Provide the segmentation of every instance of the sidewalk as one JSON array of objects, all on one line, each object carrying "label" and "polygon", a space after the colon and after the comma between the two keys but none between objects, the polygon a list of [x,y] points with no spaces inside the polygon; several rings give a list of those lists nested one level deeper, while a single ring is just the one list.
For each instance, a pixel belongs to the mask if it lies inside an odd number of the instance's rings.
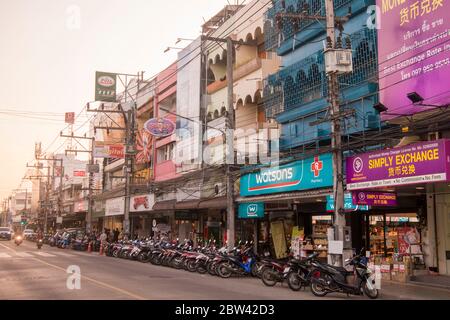
[{"label": "sidewalk", "polygon": [[380,299],[407,300],[450,300],[450,288],[433,286],[428,285],[422,282],[414,282],[402,283],[394,281],[387,280],[383,280],[381,286],[381,290]]},{"label": "sidewalk", "polygon": [[416,275],[418,276],[413,276],[410,282],[410,283],[420,285],[435,287],[446,289],[450,290],[450,276],[436,275]]}]

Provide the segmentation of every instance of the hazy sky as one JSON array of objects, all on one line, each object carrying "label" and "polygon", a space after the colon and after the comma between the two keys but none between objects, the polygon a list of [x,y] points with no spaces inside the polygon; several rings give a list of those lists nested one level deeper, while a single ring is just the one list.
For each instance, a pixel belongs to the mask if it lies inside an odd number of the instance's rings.
[{"label": "hazy sky", "polygon": [[[18,187],[25,172],[27,163],[33,159],[35,141],[41,141],[45,150],[64,127],[64,112],[73,111],[78,113],[88,101],[94,100],[94,74],[96,70],[129,73],[145,71],[144,78],[149,77],[175,61],[177,51],[163,52],[167,46],[174,46],[177,37],[194,38],[199,35],[203,18],[208,19],[226,4],[226,0],[168,0],[164,1],[148,0],[13,0],[0,0],[0,133],[1,159],[0,200],[10,194],[10,190]],[[49,112],[45,120],[30,118],[43,116],[34,114],[16,115],[6,114],[5,110]],[[56,149],[64,143],[64,139],[58,139],[49,151]],[[88,118],[84,115],[76,122],[82,124]]]}]

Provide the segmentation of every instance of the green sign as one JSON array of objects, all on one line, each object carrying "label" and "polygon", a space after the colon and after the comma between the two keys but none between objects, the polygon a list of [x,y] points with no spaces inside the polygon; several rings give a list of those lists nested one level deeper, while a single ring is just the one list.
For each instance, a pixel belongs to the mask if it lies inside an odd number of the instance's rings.
[{"label": "green sign", "polygon": [[264,216],[264,203],[262,202],[257,202],[253,203],[244,203],[239,205],[239,213],[238,217],[242,219],[261,218],[265,217]]},{"label": "green sign", "polygon": [[95,81],[95,101],[116,102],[117,74],[114,73],[96,72]]}]

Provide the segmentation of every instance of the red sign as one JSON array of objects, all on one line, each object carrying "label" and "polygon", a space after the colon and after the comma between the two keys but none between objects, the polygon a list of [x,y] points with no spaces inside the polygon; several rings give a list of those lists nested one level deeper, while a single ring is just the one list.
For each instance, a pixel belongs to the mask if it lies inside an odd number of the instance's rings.
[{"label": "red sign", "polygon": [[86,172],[84,171],[74,171],[73,174],[74,177],[84,177],[86,176]]},{"label": "red sign", "polygon": [[320,161],[318,156],[315,156],[314,159],[313,163],[311,165],[311,170],[314,174],[314,177],[319,177],[321,170],[322,172],[323,166],[323,161]]},{"label": "red sign", "polygon": [[109,153],[111,158],[119,158],[121,159],[125,157],[124,145],[110,145],[109,148]]},{"label": "red sign", "polygon": [[72,124],[74,124],[75,118],[75,113],[73,112],[69,112],[65,113],[65,123]]},{"label": "red sign", "polygon": [[412,227],[404,227],[402,228],[397,228],[398,242],[398,252],[401,254],[409,254],[411,244],[416,244],[420,242],[419,237],[420,239],[417,229]]},{"label": "red sign", "polygon": [[140,206],[144,206],[145,209],[149,209],[150,208],[147,196],[141,196],[137,197],[134,197],[134,201],[133,206],[136,211]]}]

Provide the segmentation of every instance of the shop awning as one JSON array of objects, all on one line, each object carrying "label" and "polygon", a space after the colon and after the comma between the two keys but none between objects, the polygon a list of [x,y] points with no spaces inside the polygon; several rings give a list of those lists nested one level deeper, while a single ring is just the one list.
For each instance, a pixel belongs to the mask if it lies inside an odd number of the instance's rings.
[{"label": "shop awning", "polygon": [[175,208],[176,200],[169,200],[165,201],[161,201],[157,202],[153,205],[153,209],[154,211],[159,210],[174,210]]},{"label": "shop awning", "polygon": [[227,201],[226,197],[219,197],[215,198],[206,200],[200,200],[200,202],[198,208],[204,208],[219,209],[226,208],[227,206]]},{"label": "shop awning", "polygon": [[299,192],[291,192],[274,194],[257,196],[251,197],[238,197],[234,200],[239,203],[255,202],[256,201],[261,202],[265,202],[285,200],[306,199],[314,199],[318,197],[322,197],[333,193],[333,191],[330,187],[326,189],[311,190]]}]

